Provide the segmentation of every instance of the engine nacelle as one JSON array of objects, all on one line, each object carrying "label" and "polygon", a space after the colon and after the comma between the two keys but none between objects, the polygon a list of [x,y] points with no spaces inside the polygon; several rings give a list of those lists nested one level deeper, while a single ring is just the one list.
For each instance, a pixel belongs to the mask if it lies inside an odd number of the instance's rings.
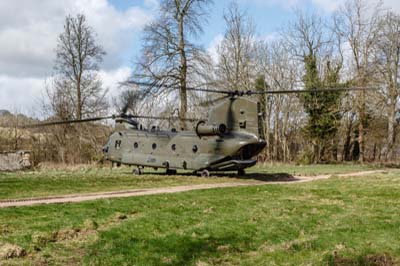
[{"label": "engine nacelle", "polygon": [[206,126],[205,121],[200,121],[197,125],[195,130],[196,134],[200,137],[205,136],[210,136],[223,135],[227,131],[227,127],[226,125],[221,123],[221,124],[214,126],[216,125],[207,125]]}]

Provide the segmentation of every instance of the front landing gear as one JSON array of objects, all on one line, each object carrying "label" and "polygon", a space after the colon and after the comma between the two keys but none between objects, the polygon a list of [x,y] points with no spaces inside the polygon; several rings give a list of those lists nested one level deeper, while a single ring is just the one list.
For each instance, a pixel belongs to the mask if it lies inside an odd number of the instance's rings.
[{"label": "front landing gear", "polygon": [[240,176],[244,176],[245,174],[245,170],[244,169],[240,169],[239,171],[238,169],[238,175]]},{"label": "front landing gear", "polygon": [[209,177],[210,175],[209,171],[207,169],[203,169],[205,170],[202,170],[200,174],[202,178],[203,177]]},{"label": "front landing gear", "polygon": [[133,175],[141,175],[142,173],[142,169],[138,167],[136,168],[134,168],[132,172]]}]

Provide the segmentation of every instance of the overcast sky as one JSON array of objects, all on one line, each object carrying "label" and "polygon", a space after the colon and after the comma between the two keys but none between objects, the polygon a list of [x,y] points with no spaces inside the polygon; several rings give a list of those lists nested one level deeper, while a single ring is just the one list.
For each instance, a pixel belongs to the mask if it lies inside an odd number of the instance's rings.
[{"label": "overcast sky", "polygon": [[[106,87],[115,95],[118,89],[118,82],[125,80],[130,74],[134,58],[140,54],[140,32],[144,25],[152,20],[156,13],[158,0],[9,0],[0,0],[0,109],[5,109],[27,113],[32,113],[39,108],[38,103],[43,94],[46,81],[52,74],[57,38],[62,30],[66,14],[82,13],[86,15],[89,23],[96,31],[100,44],[106,49],[107,54],[101,67],[101,76]],[[328,15],[335,10],[342,1],[338,0],[238,0],[241,7],[245,9],[255,22],[258,35],[262,38],[273,38],[278,30],[293,17],[293,9],[298,8],[308,10],[314,10],[322,14]],[[204,26],[204,35],[197,41],[211,53],[215,53],[215,48],[221,39],[224,29],[224,25],[222,17],[223,11],[228,5],[230,1],[215,0],[209,19],[209,23]],[[400,0],[384,0],[385,5],[400,12]]]}]

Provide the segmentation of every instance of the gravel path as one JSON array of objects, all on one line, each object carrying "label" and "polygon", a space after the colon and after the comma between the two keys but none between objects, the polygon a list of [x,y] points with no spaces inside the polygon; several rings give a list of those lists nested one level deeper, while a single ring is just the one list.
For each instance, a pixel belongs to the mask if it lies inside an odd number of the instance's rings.
[{"label": "gravel path", "polygon": [[318,180],[328,179],[332,176],[344,177],[368,175],[371,174],[386,172],[385,170],[377,170],[375,171],[366,171],[342,174],[330,175],[302,176],[295,176],[292,180],[282,181],[256,181],[252,180],[241,182],[220,183],[210,184],[189,185],[159,188],[139,189],[109,192],[91,193],[67,195],[43,197],[20,199],[0,200],[0,208],[37,205],[40,204],[69,203],[80,202],[101,199],[105,199],[129,197],[162,194],[176,193],[197,190],[201,190],[219,188],[223,188],[247,186],[254,186],[270,184],[288,184],[308,182]]}]

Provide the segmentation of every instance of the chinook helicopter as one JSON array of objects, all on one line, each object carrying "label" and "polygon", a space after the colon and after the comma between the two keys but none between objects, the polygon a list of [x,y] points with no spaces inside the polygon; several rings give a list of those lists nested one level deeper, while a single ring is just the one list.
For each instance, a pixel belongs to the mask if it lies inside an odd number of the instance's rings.
[{"label": "chinook helicopter", "polygon": [[[110,161],[114,164],[121,165],[135,166],[133,173],[139,175],[145,167],[150,167],[155,169],[164,168],[167,174],[176,174],[178,169],[190,170],[207,178],[211,172],[224,171],[237,171],[238,175],[245,175],[245,169],[255,165],[257,161],[254,157],[260,153],[266,145],[265,137],[262,128],[262,111],[259,103],[245,96],[261,94],[282,94],[311,92],[302,90],[291,90],[275,91],[271,90],[255,91],[226,91],[196,88],[190,88],[186,90],[223,94],[225,95],[217,99],[217,103],[210,109],[207,120],[183,119],[197,124],[192,131],[178,131],[173,128],[169,130],[161,130],[157,127],[146,129],[135,119],[146,119],[163,120],[180,119],[176,117],[157,117],[126,114],[127,106],[124,107],[121,114],[111,116],[90,118],[78,120],[71,120],[40,123],[29,127],[47,126],[65,124],[80,123],[110,119],[115,119],[115,130],[110,136],[102,151],[105,159]],[[335,91],[365,90],[365,88],[331,88],[320,90],[313,90],[312,93]]]}]

